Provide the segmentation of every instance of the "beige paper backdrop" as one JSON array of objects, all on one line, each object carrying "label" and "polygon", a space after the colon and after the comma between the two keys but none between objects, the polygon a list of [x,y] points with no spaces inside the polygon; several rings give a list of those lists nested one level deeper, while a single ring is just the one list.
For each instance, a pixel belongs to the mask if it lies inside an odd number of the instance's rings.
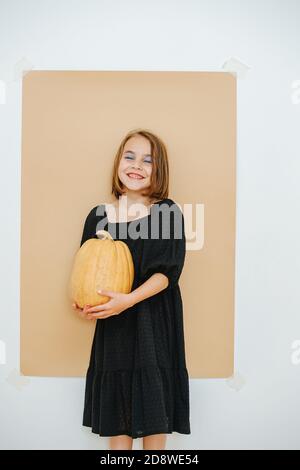
[{"label": "beige paper backdrop", "polygon": [[[187,255],[180,283],[183,301],[186,356],[190,378],[211,377],[229,377],[233,372],[234,348],[235,187],[236,157],[236,77],[226,72],[195,72],[31,71],[23,77],[21,216],[21,290],[20,295],[21,335],[20,361],[22,374],[36,376],[85,376],[95,324],[79,318],[72,309],[68,298],[67,287],[74,255],[79,246],[85,219],[91,208],[98,204],[111,201],[110,184],[113,159],[120,141],[130,129],[144,127],[160,136],[168,146],[170,165],[170,197],[178,203],[184,211],[187,231],[196,230],[204,242],[197,251],[195,241],[187,239]],[[201,204],[203,217],[196,228],[196,206]],[[193,218],[188,217],[185,212],[185,204],[193,206]]]}]

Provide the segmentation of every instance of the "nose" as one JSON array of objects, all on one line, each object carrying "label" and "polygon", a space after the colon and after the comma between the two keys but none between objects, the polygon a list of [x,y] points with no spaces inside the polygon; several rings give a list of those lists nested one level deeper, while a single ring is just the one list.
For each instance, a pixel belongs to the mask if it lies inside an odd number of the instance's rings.
[{"label": "nose", "polygon": [[132,169],[137,169],[141,170],[142,168],[141,164],[137,163],[134,163],[131,165]]}]

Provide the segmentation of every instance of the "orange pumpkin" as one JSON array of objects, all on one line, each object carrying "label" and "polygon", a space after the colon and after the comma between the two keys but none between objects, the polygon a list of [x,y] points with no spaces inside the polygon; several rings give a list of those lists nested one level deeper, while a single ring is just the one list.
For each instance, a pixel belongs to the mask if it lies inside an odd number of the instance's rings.
[{"label": "orange pumpkin", "polygon": [[98,289],[108,290],[125,293],[131,292],[134,276],[134,266],[131,253],[126,243],[120,240],[114,240],[106,230],[99,230],[96,234],[98,238],[93,238],[86,240],[78,250],[75,256],[69,284],[69,290],[72,301],[75,301],[81,309],[87,304],[93,306],[106,303],[111,298],[97,293]]}]

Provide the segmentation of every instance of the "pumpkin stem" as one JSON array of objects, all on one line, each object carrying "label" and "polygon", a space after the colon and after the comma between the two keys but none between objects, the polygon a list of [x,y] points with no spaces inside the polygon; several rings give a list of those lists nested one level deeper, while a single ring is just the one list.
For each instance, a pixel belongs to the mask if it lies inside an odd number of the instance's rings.
[{"label": "pumpkin stem", "polygon": [[107,239],[113,240],[113,239],[109,232],[105,230],[98,230],[96,233],[97,237],[104,240]]}]

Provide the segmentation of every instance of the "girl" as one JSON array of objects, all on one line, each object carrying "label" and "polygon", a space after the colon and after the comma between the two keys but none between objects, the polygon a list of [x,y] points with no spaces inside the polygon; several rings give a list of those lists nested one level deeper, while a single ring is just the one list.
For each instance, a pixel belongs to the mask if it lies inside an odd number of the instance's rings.
[{"label": "girl", "polygon": [[[80,309],[76,304],[72,305],[85,319],[97,319],[86,378],[83,425],[90,427],[93,433],[110,437],[110,449],[132,449],[133,438],[143,437],[143,449],[165,449],[166,435],[175,432],[190,435],[189,408],[189,378],[186,366],[183,321],[183,307],[180,289],[178,282],[184,263],[186,251],[183,214],[176,203],[168,198],[169,170],[166,147],[158,137],[142,128],[128,133],[121,143],[115,158],[112,181],[112,193],[116,199],[110,206],[103,204],[92,208],[85,221],[80,247],[88,238],[97,238],[96,232],[100,229],[108,230],[115,240],[121,239],[130,249],[134,264],[135,274],[130,294],[101,290],[101,294],[111,298],[106,304]],[[124,208],[125,200],[130,210],[134,204],[141,204],[143,217],[133,218]],[[142,232],[143,237],[131,236],[134,230],[137,234]],[[166,229],[167,236],[161,233]]]}]

